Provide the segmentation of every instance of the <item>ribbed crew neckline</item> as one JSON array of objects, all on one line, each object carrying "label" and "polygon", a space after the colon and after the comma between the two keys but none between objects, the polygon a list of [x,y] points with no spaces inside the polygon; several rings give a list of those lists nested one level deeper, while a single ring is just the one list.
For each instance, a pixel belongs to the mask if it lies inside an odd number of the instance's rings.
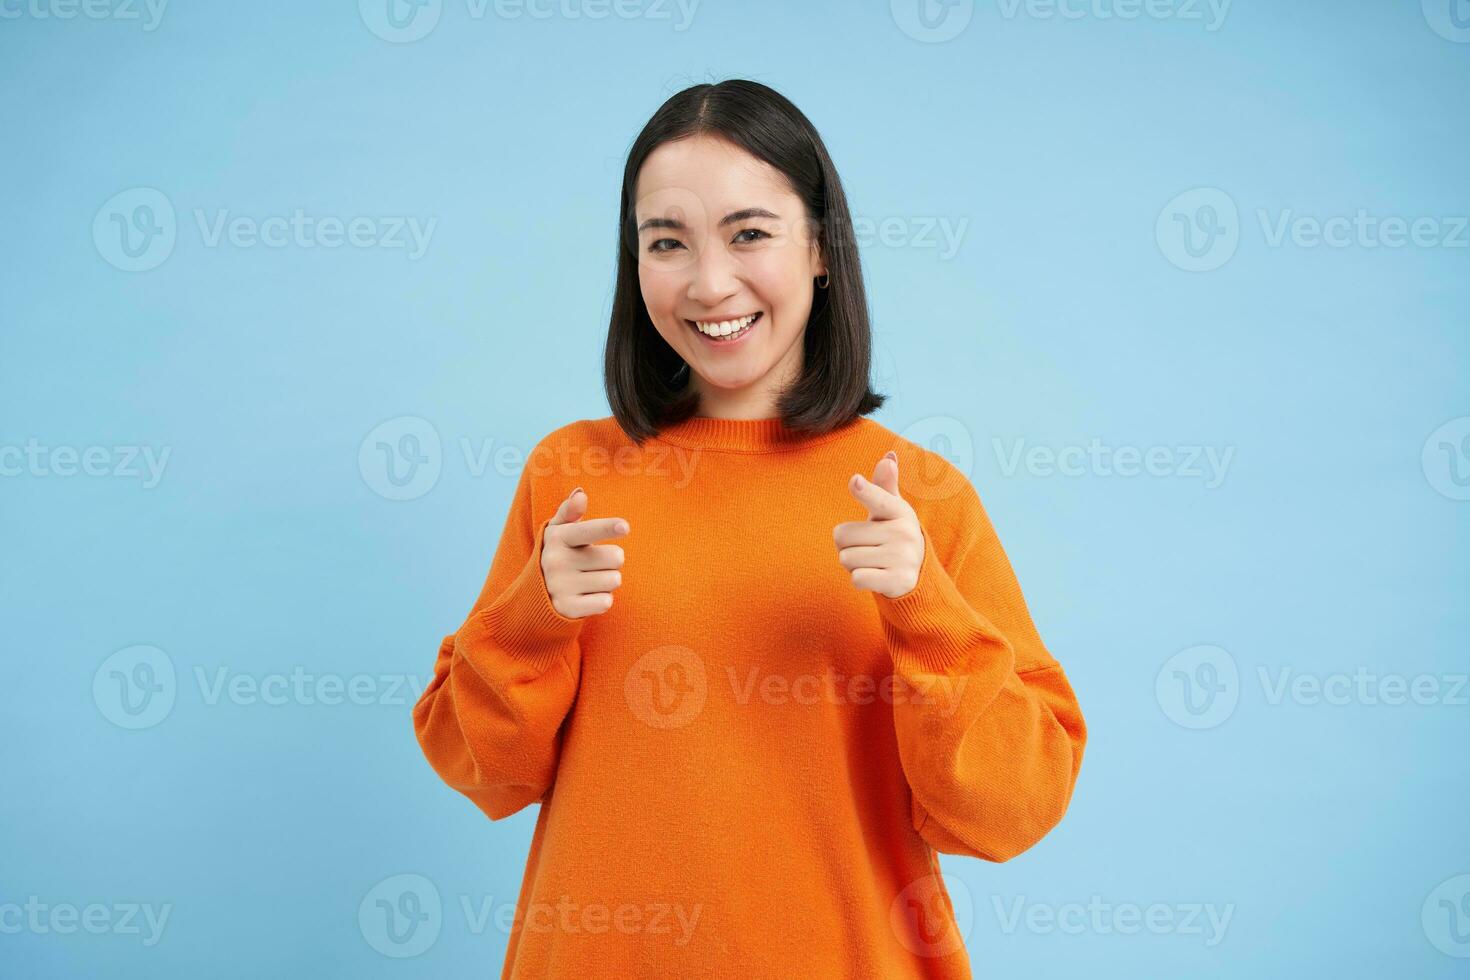
[{"label": "ribbed crew neckline", "polygon": [[663,427],[655,438],[666,443],[687,448],[749,453],[779,452],[816,445],[850,432],[862,419],[861,415],[847,425],[816,436],[798,433],[786,426],[780,417],[753,419],[737,419],[715,418],[695,415]]}]

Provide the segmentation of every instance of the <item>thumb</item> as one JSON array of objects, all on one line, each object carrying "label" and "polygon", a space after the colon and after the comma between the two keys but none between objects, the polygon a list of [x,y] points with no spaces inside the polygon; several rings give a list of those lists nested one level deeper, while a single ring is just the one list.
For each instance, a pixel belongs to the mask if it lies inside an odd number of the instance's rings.
[{"label": "thumb", "polygon": [[576,522],[585,514],[588,502],[587,493],[579,486],[562,502],[557,511],[549,521],[550,525],[557,525]]},{"label": "thumb", "polygon": [[877,463],[873,472],[872,482],[892,494],[899,495],[899,487],[898,483],[899,471],[897,456],[896,452],[890,450]]}]

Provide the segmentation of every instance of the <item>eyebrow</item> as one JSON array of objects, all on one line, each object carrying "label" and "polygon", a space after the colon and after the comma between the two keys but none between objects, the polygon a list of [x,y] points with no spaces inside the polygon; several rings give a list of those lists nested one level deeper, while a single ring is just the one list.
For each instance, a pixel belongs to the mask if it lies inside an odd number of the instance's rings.
[{"label": "eyebrow", "polygon": [[[726,215],[719,223],[721,227],[753,218],[763,218],[779,220],[779,216],[763,208],[757,207],[749,207]],[[683,222],[675,218],[657,217],[652,217],[647,219],[638,226],[638,232],[652,228],[684,230],[685,226]]]}]

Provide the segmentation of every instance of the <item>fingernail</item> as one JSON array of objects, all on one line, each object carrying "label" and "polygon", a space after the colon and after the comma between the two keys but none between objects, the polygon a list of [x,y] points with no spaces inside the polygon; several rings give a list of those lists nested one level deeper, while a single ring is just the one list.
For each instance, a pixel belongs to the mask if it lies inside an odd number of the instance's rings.
[{"label": "fingernail", "polygon": [[620,521],[615,526],[616,533],[622,534],[627,533],[629,529],[627,522]]},{"label": "fingernail", "polygon": [[866,482],[863,477],[859,474],[854,474],[854,482],[857,487],[861,488]]},{"label": "fingernail", "polygon": [[569,495],[569,498],[576,495],[575,494],[583,489],[581,486],[577,486]]},{"label": "fingernail", "polygon": [[885,457],[894,459],[895,460],[897,459],[897,455],[895,451],[891,450],[885,453]]}]

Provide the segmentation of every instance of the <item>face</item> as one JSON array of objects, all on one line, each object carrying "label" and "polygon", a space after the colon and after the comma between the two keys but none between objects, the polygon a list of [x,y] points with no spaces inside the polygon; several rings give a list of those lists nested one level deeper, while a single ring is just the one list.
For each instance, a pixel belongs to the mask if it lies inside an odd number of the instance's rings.
[{"label": "face", "polygon": [[781,172],[721,138],[703,135],[660,145],[643,163],[634,190],[641,293],[651,319],[663,339],[687,361],[706,410],[712,401],[764,404],[771,414],[775,390],[801,372],[804,333],[812,305],[815,279],[828,272],[804,207]]}]

